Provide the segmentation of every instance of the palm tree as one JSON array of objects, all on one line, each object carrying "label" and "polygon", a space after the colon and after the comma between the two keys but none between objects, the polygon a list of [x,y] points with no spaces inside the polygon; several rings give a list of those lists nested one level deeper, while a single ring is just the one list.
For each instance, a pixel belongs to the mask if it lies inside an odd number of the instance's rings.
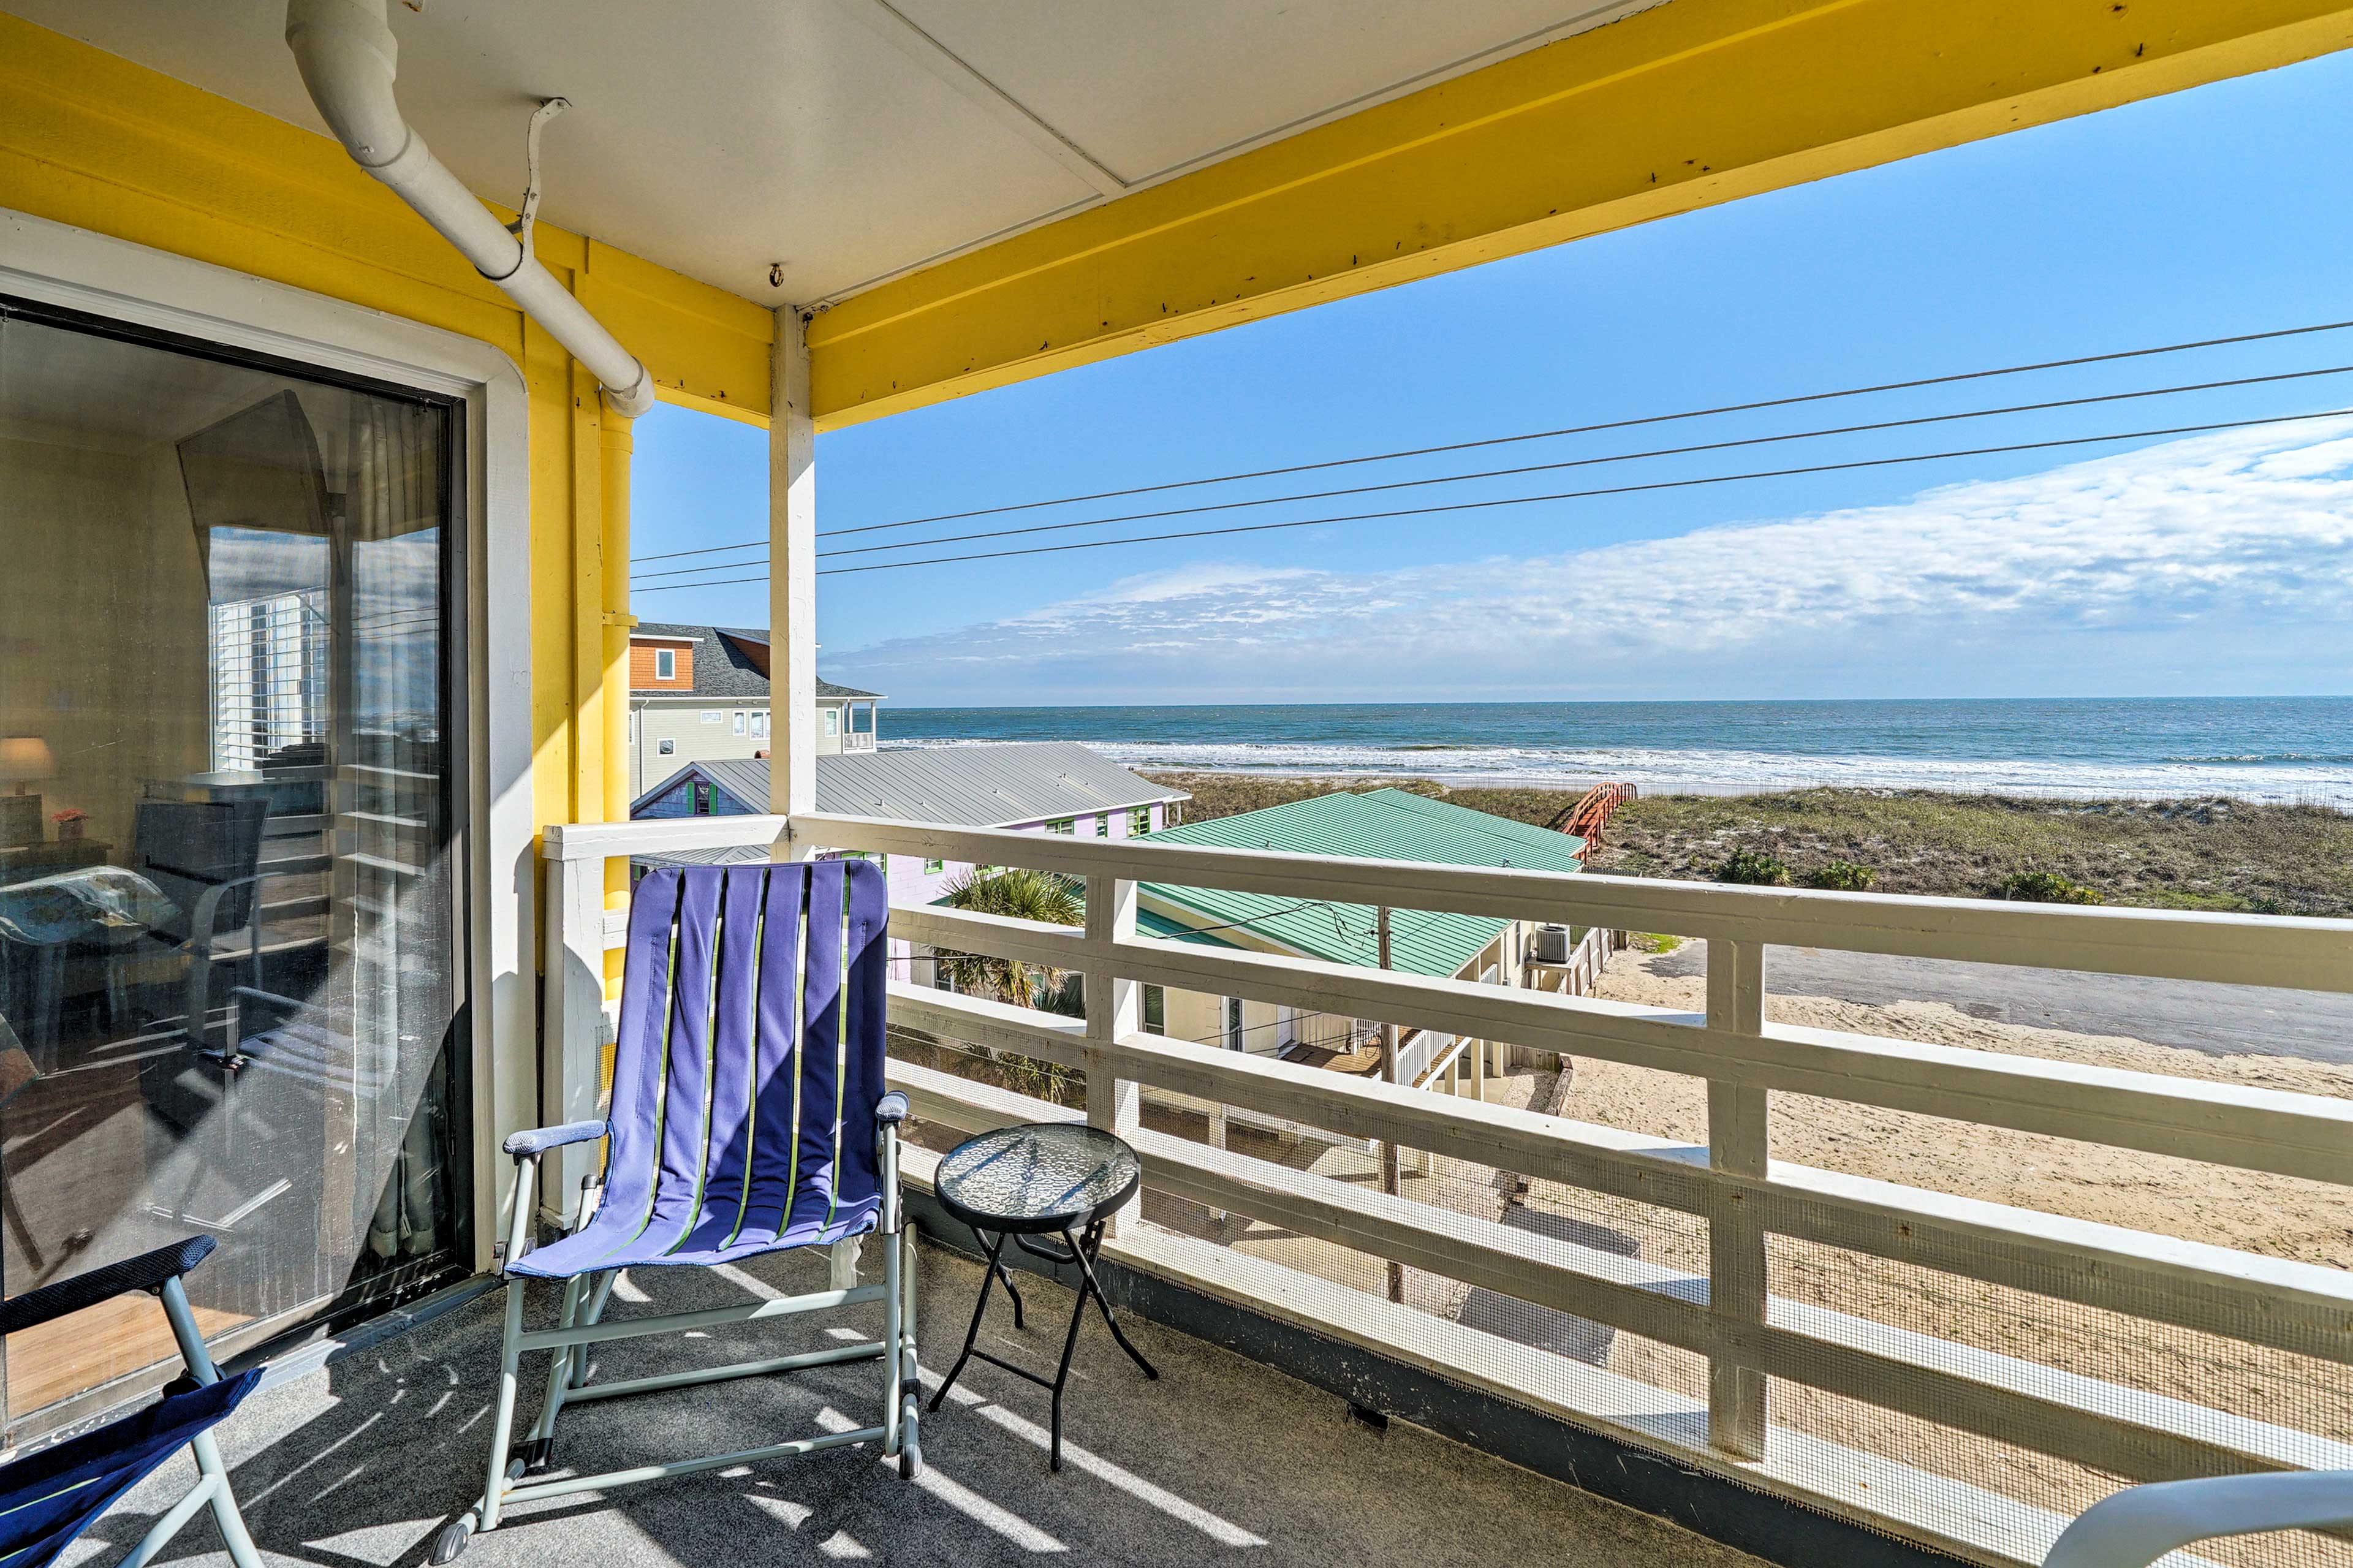
[{"label": "palm tree", "polygon": [[[938,903],[959,910],[1071,927],[1084,924],[1084,902],[1076,885],[1065,877],[1022,868],[997,869],[976,868],[952,882]],[[1016,960],[977,954],[940,952],[934,961],[957,992],[990,995],[1008,1003],[1082,1018],[1082,975]],[[1027,1095],[1066,1105],[1078,1104],[1082,1094],[1082,1081],[1065,1067],[1044,1060],[1005,1052],[989,1054],[1008,1088]]]},{"label": "palm tree", "polygon": [[[975,868],[954,880],[938,902],[952,909],[1071,927],[1084,924],[1084,902],[1076,886],[1065,877],[1024,868],[998,869]],[[1041,994],[1050,994],[1063,987],[1061,973],[1018,960],[943,951],[935,959],[955,990],[969,994],[986,994],[1015,1005],[1039,1006]]]}]

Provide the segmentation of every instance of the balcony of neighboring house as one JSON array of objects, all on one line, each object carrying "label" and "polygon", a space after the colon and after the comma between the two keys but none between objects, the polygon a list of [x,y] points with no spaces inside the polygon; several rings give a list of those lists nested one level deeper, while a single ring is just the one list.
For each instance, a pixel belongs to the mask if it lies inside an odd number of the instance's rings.
[{"label": "balcony of neighboring house", "polygon": [[[1119,1299],[1171,1337],[1221,1344],[1379,1420],[1394,1418],[1755,1549],[1793,1529],[1805,1561],[2035,1563],[2071,1518],[2124,1481],[2353,1464],[2353,1416],[2341,1368],[2353,1355],[2353,1286],[2342,1271],[2223,1246],[2216,1215],[2232,1205],[2340,1205],[2353,1178],[2353,1113],[2344,1100],[2155,1070],[2109,1068],[1778,1023],[1767,952],[1782,945],[2284,990],[2340,985],[2347,924],[1647,882],[1553,870],[1450,867],[817,815],[562,827],[548,841],[558,889],[594,889],[606,858],[735,843],[1034,866],[1085,884],[1086,928],[1044,926],[924,904],[892,910],[895,936],[1084,976],[1084,1018],[892,981],[893,1079],[917,1108],[912,1180],[962,1136],[1021,1121],[1083,1120],[1129,1139],[1146,1167],[1141,1215],[1105,1244]],[[1681,933],[1705,946],[1704,1006],[1640,1006],[1561,993],[1533,969],[1517,984],[1380,970],[1191,941],[1137,912],[1139,886],[1174,886],[1414,911],[1467,910],[1573,928]],[[1281,1008],[1285,1049],[1262,1053],[1160,1033],[1152,991],[1250,999]],[[550,1042],[593,1096],[598,1003],[551,973]],[[1909,1142],[1891,1176],[1774,1157],[1827,1123],[1852,1139]],[[1454,1054],[1483,1040],[1525,1048],[1517,1094],[1444,1093]],[[599,966],[617,919],[571,892],[553,902],[573,974]],[[1978,1195],[1970,1169],[2073,1163],[2043,1206]],[[1436,1045],[1421,1081],[1383,1081],[1390,1032]],[[1363,1428],[1311,1427],[1353,1477]],[[2338,1544],[2313,1536],[2309,1559],[2223,1554],[2189,1563],[2337,1562]],[[1246,1433],[1196,1471],[1214,1489],[1252,1441]],[[2131,1215],[2084,1198],[2108,1183],[2143,1184]]]},{"label": "balcony of neighboring house", "polygon": [[819,755],[873,752],[876,748],[881,696],[821,679],[818,683],[818,717],[817,749]]}]

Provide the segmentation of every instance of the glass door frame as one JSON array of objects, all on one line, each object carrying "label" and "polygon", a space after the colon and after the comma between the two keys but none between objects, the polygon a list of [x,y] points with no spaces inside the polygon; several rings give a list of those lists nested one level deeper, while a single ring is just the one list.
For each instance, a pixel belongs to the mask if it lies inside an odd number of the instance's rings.
[{"label": "glass door frame", "polygon": [[[459,1001],[453,1023],[453,1244],[433,1267],[233,1330],[214,1342],[216,1356],[231,1357],[294,1331],[308,1338],[334,1333],[491,1266],[498,1210],[512,1185],[495,1151],[504,1133],[536,1122],[537,1062],[533,890],[536,881],[532,814],[529,616],[490,617],[487,605],[529,595],[528,395],[520,372],[501,352],[473,339],[53,222],[0,209],[0,298],[27,320],[447,407],[450,579],[443,625],[456,899],[453,961]],[[37,1413],[10,1413],[9,1443],[73,1426],[161,1385],[168,1369],[155,1368],[100,1385]]]}]

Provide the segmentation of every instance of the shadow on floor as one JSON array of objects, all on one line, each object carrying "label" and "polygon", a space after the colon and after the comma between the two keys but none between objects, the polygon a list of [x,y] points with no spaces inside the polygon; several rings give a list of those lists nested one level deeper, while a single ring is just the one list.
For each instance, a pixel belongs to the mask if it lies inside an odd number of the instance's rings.
[{"label": "shadow on floor", "polygon": [[[1095,1321],[1082,1336],[1067,1397],[1065,1471],[1047,1469],[1045,1392],[977,1362],[923,1433],[926,1476],[912,1486],[868,1448],[851,1448],[522,1507],[460,1559],[466,1566],[871,1563],[976,1568],[1054,1555],[1086,1564],[1649,1564],[1728,1568],[1754,1559],[1400,1423],[1379,1434],[1350,1422],[1342,1400],[1158,1325],[1128,1320],[1164,1379],[1143,1382]],[[502,1303],[495,1294],[407,1334],[250,1399],[220,1434],[252,1533],[273,1561],[327,1568],[417,1568],[442,1524],[467,1508],[482,1481]],[[586,1471],[741,1447],[879,1420],[880,1368],[864,1363],[582,1406],[561,1424],[558,1468]],[[823,1258],[787,1255],[726,1270],[640,1270],[613,1310],[689,1310],[822,1286]],[[828,1332],[807,1321],[607,1348],[599,1375],[626,1376],[815,1347]],[[923,1247],[920,1321],[928,1380],[953,1360],[980,1279],[976,1267]],[[185,1458],[148,1480],[78,1544],[68,1563],[113,1560],[188,1483]],[[1050,1369],[1071,1304],[1068,1291],[1028,1278],[1030,1331],[1016,1336],[1001,1300],[981,1342],[1013,1359]],[[189,1526],[162,1560],[227,1562],[207,1518]],[[534,1410],[546,1357],[526,1357],[521,1407]],[[864,1339],[879,1335],[879,1306],[840,1320]],[[551,1318],[556,1291],[538,1286],[529,1321]]]}]

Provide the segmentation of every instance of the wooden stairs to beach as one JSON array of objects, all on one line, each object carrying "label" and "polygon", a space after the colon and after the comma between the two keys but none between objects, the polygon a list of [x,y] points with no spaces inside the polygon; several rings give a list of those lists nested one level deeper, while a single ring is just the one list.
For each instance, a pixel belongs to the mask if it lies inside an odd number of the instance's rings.
[{"label": "wooden stairs to beach", "polygon": [[1577,857],[1582,859],[1600,842],[1611,816],[1628,800],[1637,796],[1636,785],[1614,782],[1594,786],[1545,825],[1548,829],[1566,833],[1585,840]]}]

